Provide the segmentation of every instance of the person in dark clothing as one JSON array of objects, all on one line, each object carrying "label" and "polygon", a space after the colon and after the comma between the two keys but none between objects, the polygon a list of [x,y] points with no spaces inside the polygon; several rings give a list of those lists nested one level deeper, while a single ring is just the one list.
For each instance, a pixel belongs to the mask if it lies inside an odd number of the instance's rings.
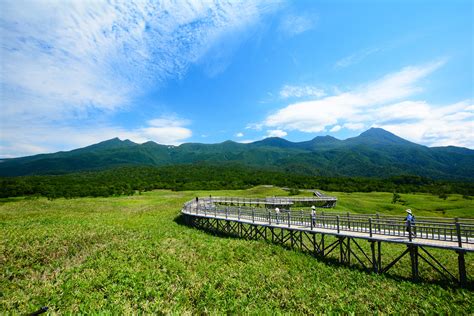
[{"label": "person in dark clothing", "polygon": [[316,207],[313,205],[311,208],[311,213],[312,225],[315,226],[316,226]]},{"label": "person in dark clothing", "polygon": [[407,215],[405,219],[406,230],[409,234],[412,237],[416,237],[415,224],[415,218],[413,214],[412,213],[411,209],[406,209]]}]

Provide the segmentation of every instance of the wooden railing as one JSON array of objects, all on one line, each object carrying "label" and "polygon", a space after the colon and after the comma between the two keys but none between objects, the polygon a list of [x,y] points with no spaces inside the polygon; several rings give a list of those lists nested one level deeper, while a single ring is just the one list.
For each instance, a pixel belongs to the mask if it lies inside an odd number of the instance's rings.
[{"label": "wooden railing", "polygon": [[[402,216],[396,216],[377,214],[364,214],[344,213],[317,211],[314,216],[308,211],[295,211],[283,210],[276,214],[275,210],[237,205],[221,205],[212,203],[208,200],[201,199],[197,202],[193,200],[186,203],[183,208],[182,212],[192,215],[194,214],[209,217],[223,218],[260,224],[308,229],[325,229],[332,230],[338,233],[345,232],[363,233],[370,237],[377,235],[407,237],[411,242],[412,238],[456,242],[460,248],[463,243],[474,244],[474,219],[454,218],[417,217],[413,228],[410,223],[408,227]],[[219,201],[220,198],[212,198],[212,201]],[[232,198],[224,198],[228,200]]]}]

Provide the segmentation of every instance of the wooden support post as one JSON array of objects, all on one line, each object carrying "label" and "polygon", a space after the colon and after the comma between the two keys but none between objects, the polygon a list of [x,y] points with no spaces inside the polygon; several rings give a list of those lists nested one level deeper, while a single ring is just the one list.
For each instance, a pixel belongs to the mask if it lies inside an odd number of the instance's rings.
[{"label": "wooden support post", "polygon": [[325,236],[323,233],[321,236],[321,252],[320,250],[321,256],[325,257],[324,256],[325,250]]},{"label": "wooden support post", "polygon": [[347,224],[349,231],[351,227],[350,224],[350,212],[347,212]]},{"label": "wooden support post", "polygon": [[346,251],[347,255],[347,259],[346,257],[348,265],[350,265],[351,259],[351,248],[350,244],[351,238],[349,237],[347,237],[347,249]]},{"label": "wooden support post", "polygon": [[316,240],[316,236],[314,235],[317,235],[313,233],[312,235],[313,251],[315,256],[318,252],[317,249]]},{"label": "wooden support post", "polygon": [[288,211],[287,215],[289,216],[287,216],[288,220],[288,227],[291,227],[291,211]]},{"label": "wooden support post", "polygon": [[372,265],[373,271],[374,273],[378,273],[378,268],[376,260],[375,248],[375,244],[374,241],[370,241],[371,254],[372,260]]},{"label": "wooden support post", "polygon": [[412,275],[412,279],[415,281],[417,281],[419,277],[419,273],[418,268],[419,268],[418,261],[418,246],[412,245],[408,245],[408,246],[410,250],[411,265]]},{"label": "wooden support post", "polygon": [[382,270],[382,266],[381,251],[381,241],[377,241],[378,259],[377,258],[378,267],[378,271],[381,271]]},{"label": "wooden support post", "polygon": [[295,242],[294,239],[294,231],[292,230],[289,231],[290,235],[290,241],[291,247],[293,250]]},{"label": "wooden support post", "polygon": [[344,252],[343,245],[343,239],[345,238],[341,237],[338,237],[339,241],[340,255],[340,263],[343,263],[344,261],[344,259],[343,254],[344,256],[343,250]]},{"label": "wooden support post", "polygon": [[467,283],[467,275],[465,263],[465,251],[457,251],[458,255],[458,261],[459,279],[461,287],[465,287]]},{"label": "wooden support post", "polygon": [[340,231],[340,219],[339,215],[336,216],[337,226],[337,232],[339,235]]},{"label": "wooden support post", "polygon": [[302,231],[299,231],[300,247],[301,250],[304,250],[303,246],[303,242],[302,233],[303,235]]}]

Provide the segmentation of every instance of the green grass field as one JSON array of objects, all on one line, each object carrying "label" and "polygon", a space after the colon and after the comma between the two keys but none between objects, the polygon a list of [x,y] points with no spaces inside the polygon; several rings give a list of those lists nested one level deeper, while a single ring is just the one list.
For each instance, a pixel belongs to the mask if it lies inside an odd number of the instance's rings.
[{"label": "green grass field", "polygon": [[[139,312],[177,313],[181,314],[208,313],[311,313],[345,312],[370,313],[376,312],[409,314],[418,313],[474,314],[474,292],[438,283],[436,273],[426,270],[422,275],[427,282],[415,283],[408,280],[409,267],[405,264],[396,265],[390,275],[376,275],[339,265],[332,260],[320,260],[301,252],[263,241],[250,241],[227,237],[219,237],[182,225],[178,219],[181,204],[197,195],[260,196],[284,195],[288,193],[276,188],[257,187],[246,191],[184,192],[156,191],[130,197],[66,199],[50,201],[43,199],[12,199],[0,201],[0,261],[1,267],[0,311],[18,314],[32,312],[43,306],[48,306],[51,313],[104,312],[116,314]],[[423,194],[401,194],[407,205],[391,204],[392,193],[334,193],[339,199],[336,210],[372,213],[376,212],[404,215],[403,210],[409,207],[419,215],[474,217],[473,202],[454,195],[444,201],[435,196]],[[455,271],[455,253],[435,249],[433,253]],[[384,248],[388,257],[394,257],[404,249],[396,245],[388,245]],[[466,258],[471,281],[474,273],[474,257],[469,253]]]}]

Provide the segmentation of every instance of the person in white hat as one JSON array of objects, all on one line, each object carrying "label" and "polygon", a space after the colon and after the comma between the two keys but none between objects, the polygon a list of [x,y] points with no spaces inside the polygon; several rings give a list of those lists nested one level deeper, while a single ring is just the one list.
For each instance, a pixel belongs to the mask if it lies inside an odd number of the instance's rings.
[{"label": "person in white hat", "polygon": [[316,207],[313,205],[311,208],[311,215],[313,227],[316,225]]},{"label": "person in white hat", "polygon": [[409,233],[410,237],[416,237],[415,224],[415,218],[413,214],[412,213],[411,209],[407,209],[406,211],[407,215],[405,219],[406,231]]},{"label": "person in white hat", "polygon": [[278,207],[275,208],[276,220],[277,224],[279,224],[279,215],[280,211]]}]

